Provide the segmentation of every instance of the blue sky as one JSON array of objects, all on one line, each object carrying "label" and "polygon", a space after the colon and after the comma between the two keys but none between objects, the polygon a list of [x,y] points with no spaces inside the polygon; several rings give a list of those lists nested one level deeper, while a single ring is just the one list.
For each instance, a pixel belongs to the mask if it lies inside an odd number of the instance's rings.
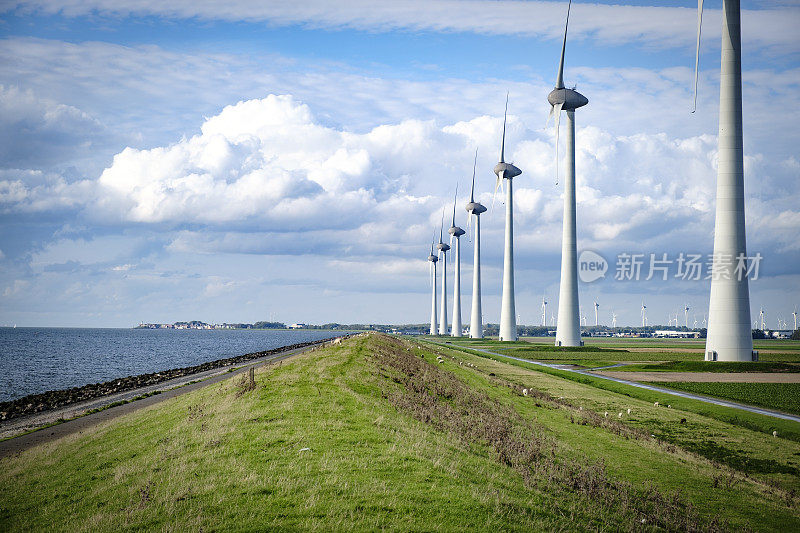
[{"label": "blue sky", "polygon": [[[426,243],[457,183],[467,186],[475,147],[479,149],[478,194],[490,204],[504,93],[510,91],[509,147],[524,175],[516,181],[517,306],[524,324],[538,323],[542,296],[557,301],[561,199],[555,176],[553,128],[545,129],[546,97],[554,81],[566,2],[454,1],[352,2],[338,8],[327,2],[152,2],[148,0],[36,1],[4,2],[0,15],[0,325],[127,326],[143,321],[254,321],[271,317],[288,322],[425,322],[429,313]],[[690,114],[696,7],[692,2],[574,2],[565,77],[591,100],[578,114],[578,248],[598,251],[613,264],[618,252],[709,254],[712,244],[721,2],[705,2],[698,113]],[[759,279],[751,284],[753,315],[763,306],[773,327],[800,303],[800,214],[798,133],[800,1],[742,1],[748,250],[764,255]],[[601,322],[638,323],[641,300],[647,301],[651,323],[663,322],[688,302],[700,323],[708,301],[708,281],[626,282],[607,279],[580,286],[586,316],[594,299],[601,303]],[[498,321],[503,205],[484,218],[484,311],[486,321]],[[469,316],[470,286],[464,284],[462,316]],[[471,257],[472,243],[464,241],[465,258]]]}]

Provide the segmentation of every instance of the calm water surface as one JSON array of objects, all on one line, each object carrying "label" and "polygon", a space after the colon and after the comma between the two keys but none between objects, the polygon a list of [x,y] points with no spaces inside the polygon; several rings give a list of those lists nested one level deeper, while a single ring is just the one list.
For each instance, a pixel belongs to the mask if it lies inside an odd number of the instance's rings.
[{"label": "calm water surface", "polygon": [[342,332],[311,330],[174,330],[55,328],[0,328],[0,401],[6,401],[30,394],[79,386],[129,376],[200,364],[208,361],[276,348],[287,345],[339,336]]}]

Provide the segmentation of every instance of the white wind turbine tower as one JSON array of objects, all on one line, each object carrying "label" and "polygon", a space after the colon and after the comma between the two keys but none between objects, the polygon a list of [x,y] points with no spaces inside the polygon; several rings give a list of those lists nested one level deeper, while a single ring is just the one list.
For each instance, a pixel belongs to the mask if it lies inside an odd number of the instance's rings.
[{"label": "white wind turbine tower", "polygon": [[480,215],[487,210],[485,206],[475,201],[474,196],[475,174],[475,167],[477,159],[477,149],[476,151],[471,190],[469,203],[466,206],[466,210],[469,214],[468,224],[472,224],[472,217],[474,214],[475,223],[474,259],[473,266],[473,282],[470,333],[470,338],[483,338],[481,294],[480,246]]},{"label": "white wind turbine tower", "polygon": [[556,342],[556,346],[582,346],[581,340],[577,270],[576,215],[575,182],[575,109],[588,104],[588,99],[573,89],[564,88],[563,74],[569,15],[571,0],[569,1],[564,36],[555,87],[548,96],[548,101],[551,105],[550,116],[555,115],[556,143],[556,173],[558,178],[558,151],[560,114],[562,110],[566,111],[567,119],[566,152],[566,170],[564,184],[564,197],[562,235],[562,254]]},{"label": "white wind turbine tower", "polygon": [[616,328],[617,326],[617,315],[616,313],[612,311],[612,328]]},{"label": "white wind turbine tower", "polygon": [[460,237],[465,234],[465,230],[455,225],[456,207],[458,187],[456,185],[456,192],[454,198],[453,214],[451,226],[448,231],[451,236],[451,244],[455,239],[455,261],[454,284],[454,296],[452,318],[451,337],[462,337],[461,308],[461,285],[460,270],[461,266],[460,251]]},{"label": "white wind turbine tower", "polygon": [[[755,358],[750,327],[750,307],[748,279],[746,275],[740,277],[734,274],[738,257],[747,257],[745,223],[743,150],[740,0],[722,0],[723,15],[721,55],[717,187],[712,272],[726,272],[730,274],[713,277],[711,283],[706,353],[706,360],[737,361],[751,361]],[[698,0],[698,13],[695,81],[695,108],[696,101],[703,0]]]},{"label": "white wind turbine tower", "polygon": [[428,259],[431,263],[430,270],[432,293],[430,328],[430,335],[436,335],[437,331],[437,319],[436,315],[437,309],[437,270],[436,266],[439,258],[434,253],[434,245],[432,242],[430,252]]},{"label": "white wind turbine tower", "polygon": [[506,107],[504,115],[503,132],[502,136],[500,160],[494,168],[494,172],[497,176],[495,192],[503,180],[507,180],[506,199],[505,240],[501,311],[499,337],[500,341],[516,341],[517,337],[514,286],[513,241],[513,202],[512,179],[521,174],[521,170],[512,164],[504,162],[504,149],[507,113],[508,96],[507,94]]},{"label": "white wind turbine tower", "polygon": [[760,310],[760,328],[763,332],[766,328],[765,317],[765,313],[763,307],[761,307]]},{"label": "white wind turbine tower", "polygon": [[642,327],[646,327],[647,325],[646,310],[646,305],[642,301],[641,309]]},{"label": "white wind turbine tower", "polygon": [[450,246],[442,241],[444,209],[442,212],[442,220],[440,226],[440,237],[439,242],[436,246],[442,256],[443,263],[442,274],[442,299],[440,309],[439,329],[438,330],[440,335],[447,335],[447,274],[447,252],[450,248]]},{"label": "white wind turbine tower", "polygon": [[684,306],[685,322],[685,327],[689,328],[688,327],[688,313],[690,309],[688,303]]},{"label": "white wind turbine tower", "polygon": [[794,330],[797,330],[797,319],[798,315],[797,308],[796,306],[792,314],[794,319]]},{"label": "white wind turbine tower", "polygon": [[598,315],[599,309],[599,304],[595,299],[594,303],[595,313],[595,325],[598,326],[599,326],[599,313]]},{"label": "white wind turbine tower", "polygon": [[542,303],[541,307],[542,311],[542,326],[546,326],[547,325],[546,318],[546,313],[547,303],[548,303],[545,297],[542,298]]}]

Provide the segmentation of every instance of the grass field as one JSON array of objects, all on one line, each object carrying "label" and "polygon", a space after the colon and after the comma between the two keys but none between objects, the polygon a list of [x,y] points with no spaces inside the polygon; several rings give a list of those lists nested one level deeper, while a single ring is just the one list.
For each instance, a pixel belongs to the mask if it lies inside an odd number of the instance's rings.
[{"label": "grass field", "polygon": [[742,402],[747,404],[770,408],[789,413],[800,414],[800,384],[794,383],[718,383],[672,382],[659,382],[658,385],[679,390]]},{"label": "grass field", "polygon": [[771,362],[727,362],[719,361],[715,362],[703,361],[669,361],[671,362],[626,365],[615,369],[615,371],[637,371],[690,372],[708,372],[719,373],[738,372],[791,373],[800,373],[800,364],[793,363]]},{"label": "grass field", "polygon": [[[106,531],[122,529],[201,530],[484,530],[734,530],[783,531],[800,529],[798,443],[737,426],[693,412],[655,407],[651,402],[456,350],[371,334],[346,341],[341,345],[314,351],[257,371],[255,391],[234,379],[199,389],[76,435],[0,460],[0,531]],[[712,443],[719,461],[710,461],[701,443]]]},{"label": "grass field", "polygon": [[[587,367],[595,367],[618,363],[634,363],[655,364],[663,362],[695,362],[700,368],[704,362],[704,340],[687,340],[640,338],[585,338],[585,347],[555,347],[553,337],[527,337],[515,342],[499,342],[494,339],[471,339],[462,337],[455,339],[445,339],[461,346],[488,347],[505,354],[542,361],[575,364]],[[761,363],[800,363],[800,341],[771,340],[767,341],[754,341],[754,346],[761,351],[759,357]],[[782,369],[787,369],[792,365],[786,364]],[[775,365],[776,370],[782,365]]]}]

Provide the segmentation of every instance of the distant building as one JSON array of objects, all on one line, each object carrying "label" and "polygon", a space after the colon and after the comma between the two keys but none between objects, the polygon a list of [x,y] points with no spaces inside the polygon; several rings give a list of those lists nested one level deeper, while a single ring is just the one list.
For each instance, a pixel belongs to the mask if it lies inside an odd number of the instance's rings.
[{"label": "distant building", "polygon": [[654,337],[682,338],[699,338],[699,332],[693,331],[687,331],[665,330],[656,330],[653,334]]}]

